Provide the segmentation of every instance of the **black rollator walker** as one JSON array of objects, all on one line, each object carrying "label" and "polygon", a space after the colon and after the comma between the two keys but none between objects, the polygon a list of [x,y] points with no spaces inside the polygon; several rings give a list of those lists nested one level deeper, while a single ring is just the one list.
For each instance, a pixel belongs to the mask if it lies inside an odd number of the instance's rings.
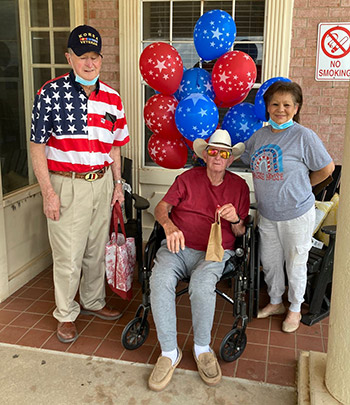
[{"label": "black rollator walker", "polygon": [[[220,346],[220,356],[224,361],[231,362],[239,358],[242,354],[247,344],[246,329],[248,323],[257,313],[259,305],[258,299],[259,295],[259,276],[257,266],[256,234],[253,227],[253,217],[249,215],[245,220],[246,230],[245,234],[237,239],[235,244],[234,255],[226,262],[223,274],[220,280],[228,280],[233,291],[232,298],[217,288],[214,291],[233,306],[233,314],[234,320],[232,328],[225,336]],[[144,263],[142,275],[142,302],[136,311],[135,318],[126,325],[122,333],[122,344],[126,349],[131,350],[139,348],[147,339],[149,332],[149,323],[147,318],[151,309],[150,302],[150,285],[149,281],[151,274],[154,259],[162,241],[165,237],[163,228],[156,222],[145,248],[144,257]],[[187,287],[176,293],[177,298],[189,291]]]}]

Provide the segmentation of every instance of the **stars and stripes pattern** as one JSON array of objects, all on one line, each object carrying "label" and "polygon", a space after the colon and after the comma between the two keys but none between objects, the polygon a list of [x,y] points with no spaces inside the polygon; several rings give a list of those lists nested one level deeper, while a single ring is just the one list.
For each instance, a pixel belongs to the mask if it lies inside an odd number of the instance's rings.
[{"label": "stars and stripes pattern", "polygon": [[76,83],[73,71],[47,82],[38,92],[35,98],[32,115],[31,138],[32,143],[46,144],[46,153],[49,170],[60,171],[86,172],[99,169],[109,165],[113,162],[109,154],[113,146],[122,146],[130,140],[124,111],[121,99],[118,93],[103,82],[98,81],[96,90],[88,98],[80,85]]}]

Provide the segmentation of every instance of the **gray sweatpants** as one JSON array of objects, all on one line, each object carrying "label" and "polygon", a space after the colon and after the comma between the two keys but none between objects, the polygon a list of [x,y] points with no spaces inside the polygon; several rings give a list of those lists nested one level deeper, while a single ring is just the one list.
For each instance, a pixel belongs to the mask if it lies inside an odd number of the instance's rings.
[{"label": "gray sweatpants", "polygon": [[286,271],[288,279],[288,300],[291,304],[289,309],[294,312],[300,312],[301,305],[304,300],[307,278],[307,267],[308,253],[311,247],[311,242],[315,219],[315,209],[313,206],[310,210],[300,217],[291,220],[281,221],[273,221],[260,216],[259,221],[259,228],[261,252],[261,260],[262,264],[271,304],[278,304],[282,302],[282,296],[285,290],[284,261],[286,264]]},{"label": "gray sweatpants", "polygon": [[216,299],[215,287],[221,276],[225,265],[225,261],[234,253],[230,250],[226,250],[222,262],[205,261],[205,252],[192,249],[187,247],[176,254],[170,252],[166,245],[166,240],[164,240],[157,253],[150,280],[151,296],[151,307],[154,321],[156,326],[158,338],[162,351],[171,351],[177,348],[176,309],[175,301],[176,295],[176,287],[179,280],[190,277],[189,290],[189,296],[191,301],[192,321],[194,336],[194,343],[201,346],[209,345],[211,340],[211,331],[213,323],[215,309]]}]

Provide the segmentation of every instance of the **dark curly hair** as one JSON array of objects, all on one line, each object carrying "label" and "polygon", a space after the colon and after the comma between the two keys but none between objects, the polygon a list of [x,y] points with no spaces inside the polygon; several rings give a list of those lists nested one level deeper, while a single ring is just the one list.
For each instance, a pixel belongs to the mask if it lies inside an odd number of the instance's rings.
[{"label": "dark curly hair", "polygon": [[269,115],[267,110],[267,106],[268,106],[272,98],[275,93],[288,93],[292,96],[294,103],[298,105],[298,110],[293,119],[295,121],[299,123],[300,121],[300,113],[303,102],[302,90],[299,84],[292,82],[277,81],[270,86],[266,91],[263,96],[265,104],[266,112],[266,117],[268,121]]}]

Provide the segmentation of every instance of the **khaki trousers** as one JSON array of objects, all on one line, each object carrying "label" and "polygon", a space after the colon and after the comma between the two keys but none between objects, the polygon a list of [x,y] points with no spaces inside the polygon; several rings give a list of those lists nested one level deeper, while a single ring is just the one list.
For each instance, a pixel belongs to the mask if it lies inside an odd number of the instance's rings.
[{"label": "khaki trousers", "polygon": [[60,322],[74,322],[80,312],[80,305],[74,300],[79,289],[80,304],[86,309],[99,310],[105,306],[105,277],[104,250],[108,237],[111,214],[111,201],[113,190],[112,172],[108,170],[103,178],[90,182],[83,179],[74,179],[54,174],[50,174],[53,187],[60,199],[61,204],[59,221],[48,220],[48,232],[53,255],[53,266],[56,308],[52,315]]}]

